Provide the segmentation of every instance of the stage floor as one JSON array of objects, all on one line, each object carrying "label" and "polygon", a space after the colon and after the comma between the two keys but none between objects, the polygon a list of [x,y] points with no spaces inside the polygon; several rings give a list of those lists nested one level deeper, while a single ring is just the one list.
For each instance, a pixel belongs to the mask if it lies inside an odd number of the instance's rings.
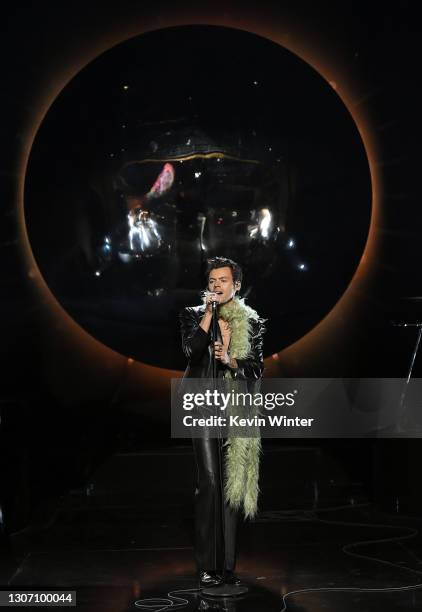
[{"label": "stage floor", "polygon": [[[139,609],[134,603],[141,598],[166,597],[169,591],[187,589],[185,610],[218,610],[266,612],[283,610],[282,594],[304,590],[286,597],[288,611],[356,612],[405,611],[422,609],[422,589],[387,592],[334,591],[329,589],[368,589],[399,588],[422,583],[422,540],[417,531],[422,525],[422,519],[393,512],[387,513],[368,500],[361,483],[352,481],[331,457],[314,447],[266,448],[263,456],[260,506],[261,510],[256,520],[239,524],[237,573],[249,588],[248,594],[236,600],[203,598],[198,594],[192,544],[194,465],[190,445],[173,448],[115,454],[99,468],[86,486],[72,491],[39,513],[29,528],[11,536],[12,555],[2,555],[0,570],[3,589],[76,590],[77,609],[86,612],[121,612]],[[362,543],[343,551],[343,547],[357,542]]]}]

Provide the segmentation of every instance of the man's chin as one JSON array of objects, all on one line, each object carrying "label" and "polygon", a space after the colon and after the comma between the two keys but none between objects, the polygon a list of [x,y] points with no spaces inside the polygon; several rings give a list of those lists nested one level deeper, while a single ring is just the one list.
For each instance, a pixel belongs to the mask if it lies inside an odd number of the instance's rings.
[{"label": "man's chin", "polygon": [[229,298],[226,298],[220,301],[219,299],[219,305],[221,305],[226,304],[232,300],[232,297],[227,297]]}]

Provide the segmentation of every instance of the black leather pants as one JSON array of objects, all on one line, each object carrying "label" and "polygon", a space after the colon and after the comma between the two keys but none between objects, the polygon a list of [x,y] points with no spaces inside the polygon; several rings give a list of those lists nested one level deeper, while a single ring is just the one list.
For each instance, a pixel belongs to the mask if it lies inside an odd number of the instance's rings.
[{"label": "black leather pants", "polygon": [[220,438],[192,438],[197,470],[197,478],[195,494],[195,517],[194,534],[195,538],[194,547],[195,559],[199,570],[221,571],[225,569],[234,571],[236,560],[236,532],[238,513],[231,508],[228,503],[224,503],[223,478],[223,460],[225,449],[223,445],[224,440]]}]

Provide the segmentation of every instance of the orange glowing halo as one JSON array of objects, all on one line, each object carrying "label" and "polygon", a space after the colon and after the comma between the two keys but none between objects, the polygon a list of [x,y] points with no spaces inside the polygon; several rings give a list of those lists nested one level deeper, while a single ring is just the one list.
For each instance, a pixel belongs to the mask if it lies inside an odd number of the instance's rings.
[{"label": "orange glowing halo", "polygon": [[[353,103],[353,99],[357,97],[356,87],[346,83],[343,72],[324,58],[322,47],[317,48],[303,42],[307,37],[299,29],[295,33],[286,19],[282,33],[269,15],[254,15],[250,17],[237,15],[205,15],[205,9],[190,10],[190,18],[180,17],[183,11],[151,18],[149,23],[144,19],[142,25],[133,25],[133,15],[126,31],[113,35],[113,40],[99,45],[92,53],[56,78],[55,87],[50,84],[50,89],[45,94],[26,129],[27,135],[26,143],[22,148],[18,177],[17,202],[19,214],[19,229],[25,268],[34,285],[39,300],[44,303],[50,314],[61,319],[61,325],[65,329],[68,342],[92,354],[97,358],[118,364],[123,356],[102,344],[79,326],[61,306],[45,282],[37,265],[30,245],[25,223],[24,206],[24,186],[29,155],[37,132],[50,107],[59,93],[77,73],[100,54],[133,37],[152,31],[170,27],[193,25],[212,25],[243,30],[270,40],[292,52],[312,67],[331,85],[335,84],[335,91],[347,108],[359,131],[368,160],[372,186],[372,203],[371,220],[366,244],[361,260],[349,285],[343,295],[326,316],[311,331],[282,351],[284,361],[297,361],[304,356],[311,358],[319,352],[333,332],[338,331],[337,324],[346,316],[352,316],[354,306],[358,305],[358,295],[364,288],[369,279],[377,244],[375,228],[379,221],[381,184],[376,164],[377,152],[377,142],[368,117],[361,106]],[[158,384],[178,376],[180,372],[152,366],[137,362],[137,370],[141,382],[151,389],[156,389]],[[277,360],[268,357],[266,361],[267,370],[270,375],[277,372]],[[330,61],[334,54],[330,48]]]}]

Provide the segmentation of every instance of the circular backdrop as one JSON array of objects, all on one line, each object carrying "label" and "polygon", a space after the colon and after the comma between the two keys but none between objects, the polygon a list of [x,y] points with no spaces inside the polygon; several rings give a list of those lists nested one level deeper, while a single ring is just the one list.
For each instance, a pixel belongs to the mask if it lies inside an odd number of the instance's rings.
[{"label": "circular backdrop", "polygon": [[276,353],[307,333],[332,309],[351,281],[366,245],[371,215],[371,179],[365,150],[354,120],[333,88],[309,65],[278,44],[248,32],[215,26],[182,26],[144,33],[107,51],[77,74],[54,101],[38,132],[31,151],[25,183],[25,219],[33,253],[46,283],[64,308],[85,330],[112,349],[148,364],[174,369],[184,368],[177,314],[184,306],[199,304],[206,258],[216,255],[231,257],[244,267],[244,279],[241,294],[268,322],[264,354]]}]

